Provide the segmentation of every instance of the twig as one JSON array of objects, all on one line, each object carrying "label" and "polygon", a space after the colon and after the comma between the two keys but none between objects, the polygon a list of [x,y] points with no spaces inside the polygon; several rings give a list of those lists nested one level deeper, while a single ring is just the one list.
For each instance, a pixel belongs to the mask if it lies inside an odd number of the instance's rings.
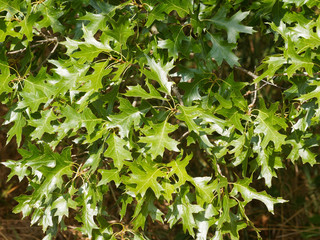
[{"label": "twig", "polygon": [[259,77],[260,76],[258,76],[252,72],[248,70],[241,67],[235,66],[234,68],[239,70],[245,73],[253,78],[254,80]]},{"label": "twig", "polygon": [[173,94],[174,93],[178,100],[181,106],[184,106],[183,102],[182,97],[178,89],[174,84],[172,87]]},{"label": "twig", "polygon": [[[241,67],[235,66],[235,68],[245,73],[253,78],[253,80],[254,80],[259,77],[259,76],[248,70]],[[271,82],[267,81],[263,79],[261,81],[265,83],[266,84],[271,85],[278,88],[283,89],[287,89],[282,87],[281,87]],[[278,75],[276,74],[273,76],[282,76],[282,75]],[[286,74],[287,73],[283,74],[284,75],[288,75]]]},{"label": "twig", "polygon": [[[45,43],[50,42],[57,42],[57,38],[56,37],[54,38],[50,38],[43,40],[36,41],[36,44],[30,46],[30,48],[34,48]],[[7,53],[5,54],[12,55],[22,53],[28,49],[26,48],[21,49],[12,51],[5,52]]]},{"label": "twig", "polygon": [[267,83],[264,84],[257,89],[256,89],[252,91],[250,90],[245,93],[244,96],[246,96],[250,94],[258,91],[263,88],[263,87],[267,85]]},{"label": "twig", "polygon": [[42,65],[46,62],[55,51],[59,44],[58,40],[55,36],[55,42],[56,42],[54,47],[44,60],[41,62],[35,71],[36,72],[37,72],[41,69]]},{"label": "twig", "polygon": [[132,103],[132,106],[135,107],[136,107],[138,98],[136,97],[135,97]]},{"label": "twig", "polygon": [[83,152],[79,154],[76,154],[70,156],[73,158],[77,158],[84,155],[89,153],[89,151],[84,151],[86,152]]},{"label": "twig", "polygon": [[252,92],[254,92],[254,96],[252,100],[251,104],[248,105],[249,109],[249,111],[250,113],[255,103],[257,98],[257,94],[258,90],[257,89],[258,85],[256,82],[255,84],[254,87],[255,85],[255,90]]},{"label": "twig", "polygon": [[35,30],[41,35],[45,38],[46,38],[46,36],[43,32],[39,30],[35,27],[32,28]]},{"label": "twig", "polygon": [[178,142],[179,142],[187,136],[190,132],[188,131],[184,133],[178,140]]},{"label": "twig", "polygon": [[121,209],[117,200],[117,198],[114,190],[112,185],[110,184],[112,183],[107,184],[109,185],[109,188],[111,191],[112,196],[117,206],[119,213],[121,210]]},{"label": "twig", "polygon": [[9,240],[2,232],[0,229],[0,234],[5,240]]},{"label": "twig", "polygon": [[[181,95],[176,85],[172,85],[172,92],[174,93],[178,100],[181,106],[184,106],[183,100]],[[168,78],[172,81],[171,77],[168,75]]]},{"label": "twig", "polygon": [[[257,97],[257,91],[262,88],[259,88],[258,90],[258,85],[259,84],[255,83],[255,87],[254,94],[251,104],[248,105],[249,109],[249,112],[251,112],[252,108],[254,105],[256,101]],[[250,76],[255,80],[255,79],[259,77],[258,76],[252,72],[241,67],[239,67],[235,66],[235,68],[245,73]]]}]

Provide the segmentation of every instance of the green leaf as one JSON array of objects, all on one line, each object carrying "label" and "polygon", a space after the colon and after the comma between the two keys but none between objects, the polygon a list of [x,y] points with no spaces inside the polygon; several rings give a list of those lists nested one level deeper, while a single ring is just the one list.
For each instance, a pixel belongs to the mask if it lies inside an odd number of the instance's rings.
[{"label": "green leaf", "polygon": [[151,71],[147,70],[144,70],[143,73],[150,79],[155,80],[159,83],[161,87],[160,90],[169,95],[171,95],[171,88],[173,84],[173,83],[168,80],[169,71],[174,67],[173,62],[173,61],[167,63],[166,65],[162,66],[160,62],[157,63],[154,59],[152,59],[147,56],[146,56],[148,63],[150,67]]},{"label": "green leaf", "polygon": [[84,77],[79,80],[82,81],[86,83],[86,84],[79,89],[81,91],[98,91],[103,87],[102,82],[103,77],[109,74],[112,70],[112,68],[106,68],[108,65],[108,61],[104,61],[104,62],[97,63],[93,66],[91,67],[95,70],[94,71],[92,74],[84,76]]},{"label": "green leaf", "polygon": [[[111,51],[111,49],[107,49],[109,48],[102,46],[98,46],[100,45],[95,43],[93,44],[82,44],[81,42],[73,45],[79,45],[79,51],[74,52],[71,56],[74,58],[79,59],[78,62],[80,63],[91,62],[96,58],[100,55],[99,54],[104,52]],[[66,44],[65,42],[64,45],[68,46],[67,42]]]},{"label": "green leaf", "polygon": [[220,210],[220,215],[218,219],[217,225],[217,229],[219,230],[228,223],[232,222],[231,221],[230,214],[230,209],[236,205],[237,204],[235,200],[230,198],[229,197],[228,195],[224,195],[222,200],[221,207],[221,208],[223,211]]},{"label": "green leaf", "polygon": [[145,25],[146,27],[150,27],[155,20],[161,21],[165,19],[165,15],[162,13],[167,9],[167,5],[165,4],[159,4],[152,8],[150,9],[153,10],[148,13],[148,17],[147,21]]},{"label": "green leaf", "polygon": [[97,124],[101,123],[101,119],[96,118],[96,117],[89,108],[85,108],[82,113],[78,113],[75,109],[68,105],[62,109],[61,112],[63,117],[65,117],[65,121],[55,130],[58,132],[58,140],[52,144],[54,146],[59,143],[58,141],[62,139],[67,135],[68,131],[72,130],[72,132],[75,132],[82,127],[86,128],[88,135],[90,135],[94,130]]},{"label": "green leaf", "polygon": [[122,196],[121,199],[122,207],[121,205],[120,216],[121,221],[125,215],[127,211],[127,208],[128,204],[132,203],[133,199],[133,198],[126,194]]},{"label": "green leaf", "polygon": [[231,43],[236,43],[237,38],[239,38],[239,33],[243,33],[252,34],[254,31],[252,27],[248,27],[241,24],[240,23],[242,20],[248,16],[249,12],[245,12],[239,11],[230,18],[229,19],[226,17],[227,13],[227,11],[226,7],[221,7],[218,12],[214,15],[215,16],[209,20],[214,23],[218,28],[221,28],[226,30],[228,35],[228,42]]},{"label": "green leaf", "polygon": [[112,37],[113,38],[118,42],[122,49],[126,49],[127,47],[126,43],[129,37],[135,33],[131,25],[132,24],[130,20],[129,20],[127,16],[122,16],[120,17],[119,17],[118,21],[113,24],[113,29],[105,32],[107,35]]},{"label": "green leaf", "polygon": [[160,93],[154,88],[152,84],[146,83],[149,89],[150,93],[146,92],[141,86],[141,85],[132,86],[128,86],[128,89],[124,95],[126,96],[133,97],[140,97],[143,99],[153,99],[166,100],[166,99],[162,97]]},{"label": "green leaf", "polygon": [[229,151],[230,154],[234,154],[235,160],[232,164],[234,166],[236,166],[242,163],[248,159],[250,152],[250,140],[249,142],[250,137],[248,133],[246,134],[244,134],[234,140],[231,141],[229,145],[233,147],[233,149]]},{"label": "green leaf", "polygon": [[302,68],[305,68],[306,72],[311,76],[313,76],[313,72],[312,69],[314,65],[311,59],[311,53],[310,51],[306,51],[303,57],[300,55],[295,51],[294,44],[290,38],[289,37],[288,46],[288,50],[287,50],[285,55],[288,60],[288,63],[291,64],[289,68],[286,71],[288,75],[288,77],[292,77],[293,74],[298,70]]},{"label": "green leaf", "polygon": [[261,147],[265,149],[270,141],[274,142],[276,149],[276,150],[280,150],[282,145],[286,143],[285,142],[286,136],[278,132],[277,128],[275,128],[270,118],[263,119],[263,118],[258,117],[256,121],[254,122],[257,124],[255,129],[254,130],[255,133],[259,134],[263,134],[263,138],[261,143]]},{"label": "green leaf", "polygon": [[107,52],[112,51],[112,49],[109,44],[107,40],[103,41],[105,42],[100,42],[94,37],[95,33],[96,32],[94,32],[83,25],[82,27],[84,40],[85,40],[84,44],[88,46],[93,46],[100,50],[100,52],[104,52],[103,51]]},{"label": "green leaf", "polygon": [[178,177],[178,181],[176,181],[175,187],[179,187],[183,185],[186,181],[190,181],[191,183],[192,179],[191,176],[189,176],[186,170],[186,168],[192,158],[193,155],[192,154],[188,155],[183,159],[183,155],[181,152],[176,159],[167,164],[168,167],[171,167],[170,174],[169,172],[169,177],[173,177],[173,175],[176,175]]},{"label": "green leaf", "polygon": [[19,24],[21,27],[21,28],[20,32],[24,34],[30,42],[33,40],[33,34],[32,32],[34,24],[37,20],[39,15],[37,14],[27,14],[22,21],[19,22]]},{"label": "green leaf", "polygon": [[11,111],[8,116],[7,121],[4,122],[4,125],[14,122],[14,124],[10,129],[7,134],[8,137],[6,143],[8,144],[15,135],[16,137],[16,141],[18,146],[20,146],[22,138],[22,130],[25,125],[26,125],[26,121],[22,113],[22,112]]},{"label": "green leaf", "polygon": [[291,151],[287,157],[289,159],[291,159],[291,161],[296,161],[301,158],[301,159],[304,164],[308,162],[311,166],[317,163],[316,158],[316,154],[312,152],[309,148],[318,145],[318,144],[311,145],[306,143],[306,140],[303,139],[303,136],[299,136],[296,132],[293,132],[289,139],[286,142],[290,144],[292,146],[292,150]]},{"label": "green leaf", "polygon": [[65,28],[61,22],[58,19],[64,15],[64,11],[61,9],[54,6],[54,1],[52,0],[48,0],[43,4],[39,4],[37,10],[41,13],[42,19],[41,21],[37,21],[35,24],[38,29],[50,27],[52,28],[54,32],[63,32]]},{"label": "green leaf", "polygon": [[[106,22],[107,18],[105,15],[103,15],[108,13],[104,12],[104,14],[98,14],[92,13],[87,11],[85,15],[80,17],[79,19],[81,20],[85,20],[90,21],[86,26],[86,28],[90,31],[95,33],[99,30],[105,30],[106,26],[105,25],[105,20]],[[112,7],[114,7],[113,5]]]},{"label": "green leaf", "polygon": [[139,193],[143,197],[146,193],[149,188],[154,192],[157,198],[159,198],[161,194],[161,193],[164,189],[158,181],[158,178],[163,178],[166,174],[159,169],[157,165],[149,161],[145,161],[143,165],[144,166],[138,166],[137,163],[133,162],[129,164],[129,167],[131,171],[130,177],[127,181],[127,186],[126,184],[127,191],[133,192],[136,197]]},{"label": "green leaf", "polygon": [[230,211],[230,223],[227,223],[223,226],[222,231],[223,229],[223,234],[229,233],[231,235],[231,239],[234,240],[238,240],[240,236],[239,235],[239,231],[247,227],[247,225],[242,219],[240,214],[235,214]]},{"label": "green leaf", "polygon": [[68,217],[69,215],[68,202],[63,196],[59,196],[52,204],[52,209],[56,209],[54,216],[58,216],[58,220],[60,223],[63,217],[64,216]]},{"label": "green leaf", "polygon": [[[155,6],[150,7],[151,11],[149,12],[148,13],[148,18],[146,23],[146,27],[150,27],[155,20],[160,21],[164,20],[166,16],[164,13],[170,14],[172,11],[176,11],[181,18],[183,18],[188,14],[190,9],[192,9],[192,6],[193,2],[189,0],[164,0],[163,2],[159,3]],[[152,4],[156,3],[151,1],[150,5],[154,5]]]},{"label": "green leaf", "polygon": [[32,211],[32,206],[34,205],[30,204],[31,195],[21,195],[15,198],[15,200],[19,203],[14,207],[13,212],[13,213],[17,213],[22,212],[22,218],[24,218],[30,215]]},{"label": "green leaf", "polygon": [[239,65],[238,61],[238,57],[231,51],[235,48],[235,45],[226,43],[224,41],[221,37],[212,35],[211,33],[207,33],[206,35],[208,39],[212,42],[212,46],[210,52],[209,51],[208,55],[210,58],[215,60],[218,64],[219,65],[221,65],[223,60],[224,60],[232,67],[235,65]]},{"label": "green leaf", "polygon": [[112,181],[117,185],[115,186],[119,186],[120,182],[121,184],[120,177],[120,173],[118,169],[108,169],[110,170],[104,169],[99,169],[98,171],[101,175],[102,176],[100,182],[99,180],[98,186],[105,185]]},{"label": "green leaf", "polygon": [[169,206],[169,211],[166,217],[167,221],[170,225],[171,228],[173,224],[174,224],[180,219],[182,220],[183,228],[184,232],[188,231],[190,235],[194,237],[195,234],[193,229],[197,227],[193,214],[198,213],[204,209],[201,206],[193,204],[188,196],[189,189],[185,187],[185,188],[180,189],[182,190],[179,194],[173,205]]},{"label": "green leaf", "polygon": [[84,183],[81,188],[82,194],[83,192],[82,197],[77,199],[81,205],[82,207],[81,211],[81,215],[79,219],[82,223],[80,230],[90,238],[92,237],[92,232],[93,230],[98,228],[94,220],[95,216],[98,214],[98,210],[96,205],[92,202],[95,195],[94,189],[87,183]]},{"label": "green leaf", "polygon": [[177,108],[181,111],[176,116],[177,119],[184,121],[189,131],[193,131],[198,134],[202,129],[194,120],[199,117],[200,114],[199,114],[197,106],[189,106],[191,107],[184,106],[180,106]]},{"label": "green leaf", "polygon": [[133,219],[134,228],[136,229],[141,228],[143,231],[145,226],[146,222],[148,216],[150,216],[153,222],[156,220],[162,223],[163,223],[162,215],[165,215],[153,204],[156,199],[153,193],[149,191],[148,191],[145,196],[141,199],[139,199],[133,215],[132,217],[134,220]]},{"label": "green leaf", "polygon": [[54,127],[51,125],[51,121],[53,121],[57,119],[51,108],[50,110],[42,111],[41,114],[41,118],[37,119],[32,119],[28,121],[28,124],[31,126],[35,127],[35,129],[31,134],[32,139],[41,139],[42,135],[45,133],[53,134],[55,131]]},{"label": "green leaf", "polygon": [[270,188],[272,185],[272,179],[273,177],[277,177],[277,174],[275,170],[283,167],[280,156],[276,156],[276,154],[272,148],[268,147],[266,149],[262,149],[257,146],[258,147],[254,147],[254,151],[258,153],[258,155],[256,159],[257,164],[262,167],[261,168],[260,177],[265,179],[265,181],[266,185]]},{"label": "green leaf", "polygon": [[85,163],[84,162],[83,168],[85,168],[90,167],[90,171],[94,172],[99,166],[101,160],[101,156],[104,150],[104,145],[98,146],[98,144],[92,144],[94,145],[90,148],[89,149],[89,156]]},{"label": "green leaf", "polygon": [[[7,181],[11,181],[10,180],[13,176],[17,176],[20,182],[21,181],[22,181],[24,177],[28,176],[30,174],[27,166],[20,161],[7,160],[6,162],[2,162],[0,163],[7,167],[11,169],[11,171],[9,175],[7,177]],[[31,212],[31,207],[30,210]]]},{"label": "green leaf", "polygon": [[274,76],[277,70],[281,68],[283,65],[287,63],[286,59],[281,55],[272,55],[274,56],[270,56],[266,57],[263,61],[263,63],[257,70],[263,69],[261,68],[265,66],[266,66],[267,70],[262,73],[259,77],[254,80],[254,83],[256,83],[267,77],[268,78],[270,78]]},{"label": "green leaf", "polygon": [[258,200],[264,203],[266,206],[269,212],[273,213],[274,211],[274,204],[279,203],[283,203],[287,201],[280,198],[273,198],[268,195],[265,191],[261,192],[258,192],[254,189],[249,186],[250,182],[251,184],[251,179],[247,178],[243,179],[239,179],[236,183],[233,183],[234,186],[232,192],[234,194],[241,193],[241,194],[246,204],[254,199]]},{"label": "green leaf", "polygon": [[256,119],[255,122],[256,128],[255,126],[254,132],[258,134],[263,134],[263,138],[261,144],[261,148],[265,149],[270,141],[274,142],[275,148],[276,150],[280,150],[282,145],[285,144],[286,135],[279,133],[279,129],[284,128],[288,127],[287,126],[283,119],[280,118],[274,115],[274,114],[278,107],[278,104],[275,104],[272,106],[267,110],[265,107],[263,100],[261,99],[262,106],[260,112],[259,110],[259,114]]},{"label": "green leaf", "polygon": [[212,178],[210,177],[193,177],[193,181],[192,182],[196,189],[197,201],[197,202],[200,206],[204,206],[207,203],[212,203],[213,199],[215,198],[214,194],[217,190],[218,183],[218,179],[216,179],[213,182],[209,183],[210,182]]},{"label": "green leaf", "polygon": [[319,106],[320,106],[320,81],[316,80],[312,80],[310,84],[308,85],[312,86],[316,86],[317,87],[308,93],[304,94],[298,98],[297,99],[297,100],[302,101],[307,101],[311,99],[316,98]]},{"label": "green leaf", "polygon": [[9,93],[13,90],[8,85],[15,77],[14,73],[12,76],[10,73],[10,69],[8,63],[7,65],[7,61],[4,50],[5,50],[5,47],[2,46],[2,43],[0,43],[1,52],[0,53],[0,94],[5,93]]},{"label": "green leaf", "polygon": [[193,101],[197,100],[201,100],[201,96],[199,92],[200,84],[204,80],[199,78],[191,82],[182,82],[179,84],[179,88],[182,88],[184,91],[183,100],[186,106],[191,106]]},{"label": "green leaf", "polygon": [[115,128],[115,127],[119,128],[119,134],[121,138],[128,137],[132,126],[135,125],[135,126],[139,124],[142,112],[137,108],[133,107],[129,101],[126,99],[122,98],[118,101],[120,101],[120,105],[119,109],[121,110],[121,113],[116,115],[110,115],[108,118],[110,119],[110,123],[108,123],[107,128]]},{"label": "green leaf", "polygon": [[214,216],[219,214],[217,213],[219,213],[212,204],[209,204],[205,209],[205,211],[200,212],[195,218],[198,229],[198,231],[196,237],[197,240],[206,240],[207,238],[207,236],[210,226],[214,225],[217,220],[216,219]]},{"label": "green leaf", "polygon": [[37,187],[32,195],[32,204],[44,198],[50,196],[48,195],[57,189],[61,189],[64,182],[62,177],[65,175],[69,177],[71,176],[73,172],[71,168],[72,165],[70,148],[65,148],[61,154],[50,152],[49,151],[45,158],[54,158],[55,162],[55,167],[44,167],[39,170],[45,178],[41,184]]},{"label": "green leaf", "polygon": [[108,147],[104,154],[105,157],[109,157],[113,159],[115,167],[117,167],[120,171],[122,167],[124,160],[132,160],[132,157],[130,151],[126,148],[125,147],[127,146],[127,142],[124,140],[120,138],[113,132],[114,133],[111,133],[109,138],[108,138],[106,142],[108,145]]},{"label": "green leaf", "polygon": [[[178,57],[179,51],[183,50],[182,49],[182,41],[189,41],[189,39],[185,36],[183,31],[183,27],[179,26],[172,26],[170,29],[172,34],[171,36],[167,36],[171,38],[170,39],[160,40],[158,42],[158,47],[162,49],[168,49],[168,53],[169,57],[173,57],[175,59],[179,58]],[[182,53],[185,54],[184,50]]]},{"label": "green leaf", "polygon": [[179,142],[169,137],[168,134],[171,133],[177,129],[179,127],[176,125],[172,125],[167,122],[168,121],[164,121],[162,122],[157,124],[153,124],[150,128],[150,126],[145,126],[145,127],[141,129],[142,133],[146,136],[140,138],[139,142],[146,143],[146,147],[149,148],[148,150],[153,158],[156,158],[158,155],[163,156],[164,150],[167,149],[171,151],[179,152],[180,150],[176,146],[180,143]]}]

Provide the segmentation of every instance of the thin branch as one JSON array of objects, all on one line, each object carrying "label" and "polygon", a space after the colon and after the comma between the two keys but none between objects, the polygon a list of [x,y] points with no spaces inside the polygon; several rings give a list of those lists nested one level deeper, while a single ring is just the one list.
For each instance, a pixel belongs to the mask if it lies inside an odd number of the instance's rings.
[{"label": "thin branch", "polygon": [[250,90],[245,93],[244,96],[246,96],[252,93],[256,92],[260,90],[267,85],[269,84],[265,83],[264,84],[257,89],[256,89],[252,91]]},{"label": "thin branch", "polygon": [[51,51],[47,56],[39,65],[35,71],[36,72],[38,72],[46,61],[50,58],[50,57],[55,51],[59,44],[58,40],[59,39],[55,38],[55,43],[56,41],[55,45]]},{"label": "thin branch", "polygon": [[178,140],[178,142],[182,142],[180,141],[185,138],[190,132],[188,131],[184,133]]},{"label": "thin branch", "polygon": [[[253,80],[254,80],[259,77],[259,76],[248,70],[241,67],[235,66],[235,68],[245,73],[253,78]],[[282,87],[281,87],[271,82],[267,81],[263,79],[261,81],[265,83],[266,84],[282,89],[287,89]],[[282,76],[280,75],[274,74],[276,75],[273,76]],[[287,75],[288,74],[284,74],[282,75]]]},{"label": "thin branch", "polygon": [[[259,84],[255,83],[255,87],[254,94],[251,104],[248,105],[249,109],[249,111],[250,113],[256,101],[257,97],[257,93],[259,89],[261,89],[260,87],[258,90],[258,85]],[[253,78],[254,81],[255,79],[259,77],[258,76],[252,72],[241,67],[239,67],[235,66],[235,68],[245,73]]]},{"label": "thin branch", "polygon": [[254,94],[251,104],[248,105],[249,109],[250,113],[255,103],[256,102],[258,89],[257,90],[258,85],[259,84],[255,83],[255,87]]},{"label": "thin branch", "polygon": [[[174,93],[178,100],[181,106],[184,106],[183,100],[178,88],[175,84],[173,85],[172,86],[172,92]],[[168,74],[168,78],[174,83],[174,82]]]},{"label": "thin branch", "polygon": [[184,105],[181,94],[180,93],[178,89],[174,84],[172,87],[173,94],[174,93],[178,100],[181,106],[185,106]]},{"label": "thin branch", "polygon": [[[57,38],[56,37],[54,38],[50,38],[43,40],[36,41],[36,44],[30,46],[31,49],[48,42],[57,42]],[[10,55],[14,55],[17,54],[22,53],[28,49],[26,48],[21,49],[12,51],[10,51],[6,52],[6,54]]]},{"label": "thin branch", "polygon": [[2,232],[0,229],[0,234],[5,240],[9,240]]},{"label": "thin branch", "polygon": [[132,104],[133,107],[136,107],[138,98],[136,97],[135,97]]},{"label": "thin branch", "polygon": [[117,206],[119,213],[121,210],[121,209],[117,200],[119,198],[117,198],[114,190],[112,185],[110,184],[112,183],[107,184],[109,185],[109,188],[111,191],[112,196]]},{"label": "thin branch", "polygon": [[253,78],[254,80],[259,77],[260,76],[258,76],[252,72],[248,70],[241,67],[235,66],[234,68],[239,70],[245,73]]}]

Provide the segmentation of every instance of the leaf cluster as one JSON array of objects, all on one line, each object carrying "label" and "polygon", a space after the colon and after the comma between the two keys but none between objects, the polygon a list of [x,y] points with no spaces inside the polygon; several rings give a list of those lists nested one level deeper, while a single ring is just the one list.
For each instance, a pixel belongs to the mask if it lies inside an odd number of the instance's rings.
[{"label": "leaf cluster", "polygon": [[[171,228],[181,224],[184,234],[200,240],[209,239],[222,239],[226,235],[233,239],[239,239],[239,231],[252,226],[260,239],[259,233],[245,212],[246,205],[253,200],[261,201],[269,212],[274,213],[274,205],[286,201],[254,188],[254,180],[264,179],[266,187],[270,188],[279,168],[283,168],[286,161],[316,164],[319,157],[315,151],[319,141],[320,95],[319,67],[320,21],[318,1],[252,1],[182,0],[104,1],[96,0],[0,1],[0,100],[10,108],[3,123],[9,127],[7,142],[16,139],[22,159],[17,161],[10,160],[2,163],[12,170],[9,177],[27,178],[29,183],[28,192],[18,197],[15,212],[22,212],[23,217],[31,216],[32,224],[40,224],[48,239],[54,238],[58,231],[66,229],[66,219],[72,215],[79,224],[79,231],[93,239],[116,239],[120,238],[149,239],[144,230],[151,221],[166,224]],[[240,66],[247,66],[238,51],[238,43],[254,34],[274,37],[274,52],[267,54],[254,74]],[[263,91],[268,87],[275,89],[270,97]],[[241,70],[248,75],[244,78],[238,77]]]}]

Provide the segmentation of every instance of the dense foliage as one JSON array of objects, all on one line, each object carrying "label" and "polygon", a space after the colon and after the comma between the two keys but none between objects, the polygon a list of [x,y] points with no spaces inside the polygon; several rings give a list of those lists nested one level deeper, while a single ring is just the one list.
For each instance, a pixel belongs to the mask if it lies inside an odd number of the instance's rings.
[{"label": "dense foliage", "polygon": [[[264,179],[266,191],[272,186],[272,180],[287,161],[315,164],[319,155],[320,82],[318,75],[320,64],[320,3],[316,0],[269,0],[257,1],[235,0],[131,0],[127,1],[77,0],[64,1],[60,0],[0,0],[0,100],[10,108],[5,123],[9,128],[7,142],[16,137],[22,159],[18,161],[5,161],[5,165],[11,169],[10,178],[16,175],[21,180],[27,177],[29,184],[26,194],[18,197],[15,212],[31,217],[31,223],[41,225],[47,239],[52,239],[60,230],[64,230],[71,218],[79,222],[79,230],[90,238],[97,239],[149,239],[144,232],[147,225],[153,222],[174,227],[181,224],[185,234],[197,239],[221,239],[225,236],[238,240],[240,230],[249,227],[256,229],[246,214],[246,205],[253,200],[264,202],[267,211],[273,212],[274,204],[286,202],[282,198],[254,188],[251,184],[258,179]],[[260,39],[260,55],[249,54],[253,36]]]}]

